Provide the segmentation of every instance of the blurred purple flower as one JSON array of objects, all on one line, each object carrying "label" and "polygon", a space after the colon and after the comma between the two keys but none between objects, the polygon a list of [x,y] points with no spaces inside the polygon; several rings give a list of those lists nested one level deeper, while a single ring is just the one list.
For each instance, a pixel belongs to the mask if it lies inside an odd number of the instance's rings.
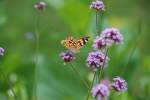
[{"label": "blurred purple flower", "polygon": [[34,5],[34,7],[38,10],[44,10],[46,6],[46,3],[41,1],[40,2]]},{"label": "blurred purple flower", "polygon": [[91,9],[95,9],[97,11],[104,11],[105,10],[105,6],[102,1],[96,0],[92,2],[90,6]]},{"label": "blurred purple flower", "polygon": [[101,83],[93,87],[91,92],[93,97],[96,98],[98,99],[96,100],[102,100],[100,99],[104,98],[104,100],[107,100],[110,92],[108,87],[104,84]]},{"label": "blurred purple flower", "polygon": [[32,40],[34,38],[34,34],[32,32],[29,32],[25,33],[25,36],[27,40]]},{"label": "blurred purple flower", "polygon": [[70,62],[75,59],[75,54],[74,53],[70,51],[68,51],[61,53],[60,56],[64,61],[66,63]]},{"label": "blurred purple flower", "polygon": [[115,90],[119,92],[123,92],[127,91],[127,84],[125,80],[117,76],[118,77],[113,78],[113,81],[112,86]]},{"label": "blurred purple flower", "polygon": [[5,51],[1,46],[0,49],[0,56],[3,56]]},{"label": "blurred purple flower", "polygon": [[109,28],[105,29],[104,32],[103,30],[101,35],[99,35],[103,38],[108,39],[111,41],[113,42],[111,43],[119,44],[123,42],[123,37],[121,33],[120,33],[118,29],[114,28]]},{"label": "blurred purple flower", "polygon": [[93,44],[92,47],[97,50],[100,49],[102,49],[106,47],[107,46],[111,46],[111,45],[113,41],[112,40],[103,38],[99,36],[97,36],[96,39],[95,39]]},{"label": "blurred purple flower", "polygon": [[104,65],[108,63],[109,58],[103,53],[100,51],[97,51],[89,53],[87,60],[87,63],[88,67],[92,68],[95,72],[96,71]]}]

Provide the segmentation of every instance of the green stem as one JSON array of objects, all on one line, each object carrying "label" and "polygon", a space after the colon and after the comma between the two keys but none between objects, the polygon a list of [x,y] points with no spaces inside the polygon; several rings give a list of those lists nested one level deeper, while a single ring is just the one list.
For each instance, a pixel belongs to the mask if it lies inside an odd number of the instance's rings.
[{"label": "green stem", "polygon": [[[105,66],[105,62],[104,62],[100,69],[99,74],[99,83],[101,78],[101,77],[103,73],[102,74],[103,70],[104,66]],[[104,61],[106,61],[106,58],[108,54],[108,48],[106,48],[105,57],[104,56]]]},{"label": "green stem", "polygon": [[88,100],[90,95],[90,92],[93,86],[95,78],[96,78],[96,72],[94,72],[94,74],[92,82],[88,91],[88,96],[87,94],[86,100]]},{"label": "green stem", "polygon": [[38,14],[34,17],[36,17],[35,20],[35,33],[36,41],[36,45],[35,49],[36,47],[35,54],[35,66],[34,79],[34,89],[33,96],[33,100],[37,100],[37,82],[38,78],[37,80],[38,76],[38,73],[37,75],[38,71],[38,61],[39,47],[39,33],[38,29],[39,19],[39,14]]},{"label": "green stem", "polygon": [[96,12],[96,33],[97,35],[99,30],[98,29],[98,12]]},{"label": "green stem", "polygon": [[85,79],[83,78],[82,77],[79,72],[73,65],[71,62],[70,65],[72,69],[80,78],[83,82],[86,87],[89,88],[89,87]]}]

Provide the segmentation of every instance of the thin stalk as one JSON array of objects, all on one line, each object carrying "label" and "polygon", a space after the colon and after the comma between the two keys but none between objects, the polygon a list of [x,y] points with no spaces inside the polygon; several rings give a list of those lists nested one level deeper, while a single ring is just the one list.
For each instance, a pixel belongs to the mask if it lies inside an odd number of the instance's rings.
[{"label": "thin stalk", "polygon": [[99,30],[98,29],[98,12],[96,12],[96,33],[97,35]]},{"label": "thin stalk", "polygon": [[87,94],[86,100],[88,100],[90,95],[90,92],[93,86],[95,78],[96,78],[96,72],[94,72],[94,74],[92,82],[88,91],[88,96]]},{"label": "thin stalk", "polygon": [[98,80],[97,84],[98,82],[99,84],[102,74],[103,68],[101,67],[98,71],[98,76],[97,74]]},{"label": "thin stalk", "polygon": [[80,78],[86,87],[89,88],[89,87],[85,79],[83,78],[82,77],[79,72],[74,66],[71,62],[70,65],[72,69]]},{"label": "thin stalk", "polygon": [[[105,62],[104,62],[100,69],[99,74],[99,83],[101,78],[101,77],[103,73],[103,69],[105,65]],[[108,54],[108,48],[106,48],[106,50],[104,60],[105,61]]]},{"label": "thin stalk", "polygon": [[35,20],[35,26],[34,24],[35,28],[35,33],[36,41],[36,45],[35,49],[36,47],[35,54],[35,66],[34,79],[34,89],[33,96],[34,100],[37,100],[37,82],[38,78],[37,80],[38,76],[37,77],[38,73],[37,75],[38,67],[38,61],[39,47],[39,33],[38,29],[39,19],[39,14],[38,14],[34,17],[36,17]]}]

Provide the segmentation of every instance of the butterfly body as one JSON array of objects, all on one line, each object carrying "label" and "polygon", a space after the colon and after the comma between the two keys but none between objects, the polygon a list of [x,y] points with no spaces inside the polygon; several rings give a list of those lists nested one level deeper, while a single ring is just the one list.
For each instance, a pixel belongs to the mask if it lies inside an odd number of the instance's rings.
[{"label": "butterfly body", "polygon": [[78,53],[83,46],[88,42],[89,38],[90,37],[83,37],[79,39],[78,40],[73,38],[74,37],[69,37],[66,39],[61,41],[62,46],[63,45],[71,51],[75,53]]}]

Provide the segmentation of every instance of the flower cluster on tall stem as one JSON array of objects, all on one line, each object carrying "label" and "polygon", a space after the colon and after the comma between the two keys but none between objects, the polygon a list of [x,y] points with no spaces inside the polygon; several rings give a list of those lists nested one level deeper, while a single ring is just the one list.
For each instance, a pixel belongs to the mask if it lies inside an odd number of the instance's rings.
[{"label": "flower cluster on tall stem", "polygon": [[103,52],[99,51],[92,51],[94,52],[90,52],[87,59],[87,63],[88,67],[89,67],[95,71],[96,71],[101,68],[106,66],[103,66],[104,63],[104,65],[108,63],[109,59]]},{"label": "flower cluster on tall stem", "polygon": [[123,37],[119,30],[116,28],[106,28],[106,29],[102,31],[100,35],[96,37],[93,44],[93,48],[96,50],[100,50],[105,48],[108,47],[112,46],[114,44],[119,44],[123,43]]},{"label": "flower cluster on tall stem", "polygon": [[[119,30],[116,28],[106,28],[94,39],[94,42],[92,46],[94,50],[95,51],[90,52],[87,58],[87,63],[88,67],[95,71],[97,73],[101,73],[103,68],[105,68],[105,66],[108,62],[109,61],[109,57],[107,56],[108,50],[108,48],[112,46],[114,44],[118,45],[119,44],[123,43],[123,37]],[[91,90],[92,96],[98,100],[101,100],[103,98],[104,100],[108,100],[109,94],[112,88],[118,92],[123,92],[127,90],[127,84],[125,80],[119,77],[117,77],[113,79],[113,83],[111,83],[104,81],[99,82],[94,85],[93,84],[95,80],[95,77],[93,77],[93,81],[92,82],[91,87],[93,86],[93,88],[88,89]],[[101,1],[95,0],[97,1],[92,2],[90,6],[91,9],[95,9],[96,11],[96,30],[98,26],[97,21],[98,19],[97,15],[98,11],[102,11],[105,10],[105,7],[102,1]],[[99,81],[101,77],[97,74],[97,76],[99,79]],[[86,100],[88,100],[89,96],[89,93],[88,95]]]},{"label": "flower cluster on tall stem", "polygon": [[95,10],[98,11],[104,11],[105,10],[105,6],[102,1],[96,0],[94,1],[90,4],[90,8]]},{"label": "flower cluster on tall stem", "polygon": [[75,54],[74,53],[70,51],[65,51],[67,52],[62,52],[60,55],[60,56],[64,62],[65,64],[70,62],[75,59]]},{"label": "flower cluster on tall stem", "polygon": [[127,84],[125,80],[118,76],[114,78],[113,77],[113,82],[111,86],[114,87],[112,88],[118,92],[123,92],[127,91]]},{"label": "flower cluster on tall stem", "polygon": [[[90,8],[95,10],[96,12],[96,31],[98,35],[96,37],[93,42],[93,46],[92,44],[93,49],[91,52],[90,51],[86,60],[87,65],[89,69],[91,69],[94,74],[91,85],[90,85],[87,97],[86,96],[86,100],[88,100],[91,93],[94,98],[97,98],[97,100],[103,100],[101,99],[108,100],[111,90],[113,89],[118,92],[122,92],[127,91],[127,82],[122,78],[118,76],[113,79],[113,82],[111,82],[107,80],[102,80],[101,77],[103,69],[107,67],[105,66],[108,65],[110,59],[108,56],[108,48],[115,44],[116,45],[123,43],[123,36],[117,28],[107,28],[102,31],[99,34],[98,25],[98,13],[105,10],[105,6],[103,2],[98,0],[94,0],[90,5]],[[79,45],[76,48],[76,43],[80,42],[78,41],[76,41],[74,42],[73,38],[69,38],[69,42],[68,40],[65,40],[67,44],[64,46],[71,50],[65,52],[64,52],[60,54],[60,56],[64,63],[66,64],[70,63],[74,71],[74,65],[73,67],[71,63],[74,59],[75,61],[75,53],[70,51],[72,50],[80,48],[79,46],[82,44],[83,45],[85,41]],[[75,72],[76,72],[78,73],[79,72],[75,70]]]},{"label": "flower cluster on tall stem", "polygon": [[46,3],[41,1],[34,5],[34,6],[36,9],[41,11],[45,9],[46,5]]},{"label": "flower cluster on tall stem", "polygon": [[[39,14],[41,13],[36,12],[34,25],[35,33],[35,43],[36,41],[35,45],[35,49],[36,47],[35,52],[35,62],[34,77],[34,85],[33,90],[34,88],[33,95],[33,99],[37,100],[37,77],[38,79],[37,74],[38,66],[38,62],[39,58],[38,60],[39,50],[39,36],[40,38],[39,29]],[[34,5],[34,7],[37,11],[41,11],[45,10],[46,6],[46,3],[42,1],[38,2],[38,3]]]},{"label": "flower cluster on tall stem", "polygon": [[97,100],[101,100],[101,98],[104,98],[104,100],[107,100],[108,97],[110,92],[108,86],[105,86],[107,85],[100,83],[102,84],[98,84],[94,86],[91,92],[92,92],[92,96],[96,98],[97,96]]}]

